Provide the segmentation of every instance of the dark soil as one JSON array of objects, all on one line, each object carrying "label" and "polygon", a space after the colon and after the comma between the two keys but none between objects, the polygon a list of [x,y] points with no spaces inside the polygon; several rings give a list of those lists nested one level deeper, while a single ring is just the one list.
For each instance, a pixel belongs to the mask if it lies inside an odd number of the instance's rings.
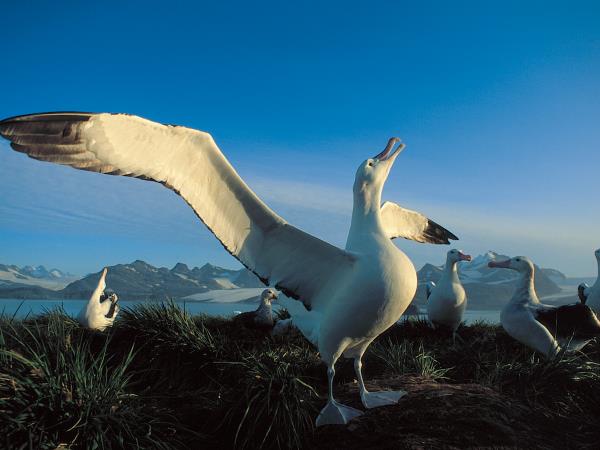
[{"label": "dark soil", "polygon": [[[408,392],[397,405],[371,409],[345,426],[326,426],[317,430],[310,447],[316,449],[443,449],[498,448],[524,449],[543,448],[553,449],[584,448],[570,439],[577,429],[566,430],[567,423],[553,423],[540,408],[534,409],[515,399],[501,394],[494,389],[475,384],[454,384],[440,383],[420,377],[404,376],[369,381],[366,386],[370,391],[385,390],[404,390]],[[360,402],[356,383],[347,383],[337,388],[336,396],[339,401],[355,408],[364,409]],[[587,448],[600,448],[591,445]]]}]

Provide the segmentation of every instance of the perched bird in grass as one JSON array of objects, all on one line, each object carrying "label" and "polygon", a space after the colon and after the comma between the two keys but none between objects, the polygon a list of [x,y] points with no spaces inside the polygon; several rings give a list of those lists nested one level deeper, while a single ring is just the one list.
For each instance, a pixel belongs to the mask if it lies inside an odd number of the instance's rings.
[{"label": "perched bird in grass", "polygon": [[600,322],[594,313],[589,307],[582,303],[557,306],[542,304],[537,296],[534,285],[535,267],[533,263],[527,256],[517,256],[501,262],[492,261],[488,263],[488,267],[505,268],[517,271],[520,275],[514,295],[501,312],[501,324],[508,334],[520,342],[549,357],[555,356],[563,346],[567,350],[579,350],[592,339],[600,335]]},{"label": "perched bird in grass", "polygon": [[411,261],[390,239],[399,237],[427,243],[446,244],[456,236],[423,215],[391,203],[381,204],[382,190],[396,158],[404,147],[397,138],[391,138],[383,151],[361,163],[355,175],[353,215],[345,249],[334,246],[296,228],[272,211],[245,183],[219,149],[210,134],[189,128],[159,124],[142,118],[123,114],[59,113],[42,113],[15,117],[0,121],[0,134],[11,141],[12,148],[33,158],[106,174],[130,176],[161,183],[181,196],[227,250],[265,283],[302,302],[309,315],[294,324],[317,345],[321,358],[327,366],[329,395],[327,403],[317,418],[317,425],[342,424],[361,414],[359,410],[337,403],[332,395],[336,361],[342,356],[353,359],[362,403],[368,408],[396,403],[405,391],[368,392],[362,376],[362,356],[372,341],[398,320],[413,298],[417,287],[416,271]]},{"label": "perched bird in grass", "polygon": [[277,293],[273,288],[268,288],[263,291],[261,295],[260,304],[257,310],[249,312],[240,313],[233,318],[234,322],[241,324],[246,327],[249,328],[264,330],[269,331],[273,328],[275,322],[274,322],[272,310],[272,301],[277,300]]},{"label": "perched bird in grass", "polygon": [[461,322],[467,303],[467,299],[465,291],[458,276],[457,266],[459,261],[471,261],[471,256],[466,254],[461,251],[456,249],[448,251],[445,266],[441,277],[436,285],[432,282],[428,283],[426,290],[427,292],[427,312],[430,322],[437,328],[444,328],[449,329],[452,333],[454,342],[456,338],[456,332]]},{"label": "perched bird in grass", "polygon": [[78,322],[84,327],[93,330],[103,331],[112,325],[119,311],[118,298],[115,293],[105,294],[106,284],[105,280],[107,273],[107,268],[104,268],[100,277],[97,287],[93,292],[88,302],[82,309],[77,318]]},{"label": "perched bird in grass", "polygon": [[597,261],[598,276],[594,284],[590,287],[585,283],[581,283],[578,287],[578,295],[582,303],[588,305],[596,314],[600,314],[600,249],[596,249],[594,253]]}]

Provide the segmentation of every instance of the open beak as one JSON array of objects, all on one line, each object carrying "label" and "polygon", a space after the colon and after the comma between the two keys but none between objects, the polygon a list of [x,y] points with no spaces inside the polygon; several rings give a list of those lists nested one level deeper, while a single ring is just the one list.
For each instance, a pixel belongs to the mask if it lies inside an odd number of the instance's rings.
[{"label": "open beak", "polygon": [[[388,143],[383,151],[373,158],[381,162],[384,161],[388,161],[392,162],[405,147],[399,138],[393,137],[389,139]],[[394,148],[397,143],[400,143],[395,149]]]},{"label": "open beak", "polygon": [[501,262],[496,261],[492,261],[488,263],[488,267],[493,268],[510,268],[510,260],[507,260],[503,261],[499,261]]},{"label": "open beak", "polygon": [[465,254],[461,252],[459,254],[459,260],[464,261],[471,261],[472,259],[471,255]]}]

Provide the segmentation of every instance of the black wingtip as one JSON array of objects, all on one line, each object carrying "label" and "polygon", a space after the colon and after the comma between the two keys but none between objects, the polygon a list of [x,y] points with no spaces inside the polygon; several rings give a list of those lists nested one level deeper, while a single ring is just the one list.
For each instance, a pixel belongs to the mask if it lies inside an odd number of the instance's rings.
[{"label": "black wingtip", "polygon": [[425,231],[425,235],[431,239],[430,243],[449,245],[451,240],[459,240],[459,238],[455,235],[449,231],[432,220],[428,218],[427,227]]},{"label": "black wingtip", "polygon": [[0,120],[0,125],[5,125],[11,123],[34,121],[42,121],[63,120],[67,119],[72,120],[84,121],[89,120],[89,118],[97,113],[92,112],[70,111],[56,111],[52,112],[46,112],[17,115]]}]

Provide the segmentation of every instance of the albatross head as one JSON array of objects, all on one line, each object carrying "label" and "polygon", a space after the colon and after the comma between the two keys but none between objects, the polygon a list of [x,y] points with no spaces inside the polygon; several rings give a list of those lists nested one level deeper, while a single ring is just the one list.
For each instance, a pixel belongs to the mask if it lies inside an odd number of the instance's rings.
[{"label": "albatross head", "polygon": [[524,256],[517,256],[504,261],[492,261],[488,263],[488,267],[495,268],[506,268],[511,269],[517,271],[521,273],[533,273],[534,269],[534,264],[528,257]]},{"label": "albatross head", "polygon": [[471,261],[471,255],[466,254],[461,251],[462,250],[453,249],[447,252],[447,261],[453,263],[453,262],[464,261]]},{"label": "albatross head", "polygon": [[268,288],[263,291],[261,295],[261,300],[266,303],[269,303],[277,299],[278,296],[276,291],[272,288]]},{"label": "albatross head", "polygon": [[384,184],[388,176],[390,170],[398,154],[405,148],[404,144],[400,143],[400,139],[394,137],[389,139],[388,144],[382,152],[375,156],[364,161],[359,167],[356,173],[354,187],[354,191],[355,195],[361,194],[366,197],[380,194]]},{"label": "albatross head", "polygon": [[596,249],[594,253],[597,260],[600,262],[600,249]]}]

